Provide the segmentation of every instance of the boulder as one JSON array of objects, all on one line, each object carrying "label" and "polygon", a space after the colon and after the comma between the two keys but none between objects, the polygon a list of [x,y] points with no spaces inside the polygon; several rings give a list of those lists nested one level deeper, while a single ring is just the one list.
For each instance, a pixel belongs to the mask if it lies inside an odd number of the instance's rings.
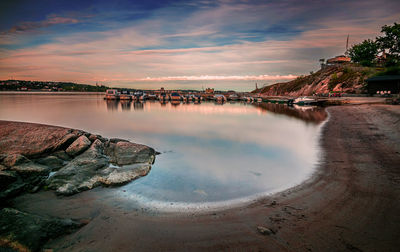
[{"label": "boulder", "polygon": [[257,227],[258,232],[264,235],[271,235],[275,233],[274,231],[266,227],[260,226]]},{"label": "boulder", "polygon": [[54,156],[64,161],[70,161],[71,159],[71,158],[64,150],[61,150],[57,151],[51,154]]},{"label": "boulder", "polygon": [[147,175],[151,169],[151,165],[147,164],[138,164],[134,165],[126,166],[118,168],[114,167],[110,167],[104,171],[104,174],[100,176],[99,180],[102,184],[110,186],[124,184],[143,176]]},{"label": "boulder", "polygon": [[42,216],[23,212],[10,208],[4,208],[0,210],[0,245],[4,248],[9,248],[11,252],[15,250],[22,251],[39,251],[42,247],[49,239],[53,239],[62,235],[71,233],[84,225],[84,223],[70,219],[65,219]]},{"label": "boulder", "polygon": [[51,169],[49,167],[38,164],[31,162],[27,163],[25,163],[11,167],[10,170],[17,172],[18,174],[23,176],[40,175],[45,175],[49,173]]},{"label": "boulder", "polygon": [[36,162],[40,164],[48,167],[52,170],[58,169],[64,166],[64,161],[57,157],[52,155],[36,160]]},{"label": "boulder", "polygon": [[57,194],[66,195],[71,195],[83,191],[88,190],[101,185],[118,185],[127,183],[137,178],[148,174],[152,165],[146,163],[130,165],[122,167],[109,167],[109,158],[103,154],[104,148],[104,144],[98,139],[96,139],[87,151],[78,156],[48,179],[48,188],[55,190]]},{"label": "boulder", "polygon": [[64,136],[54,145],[53,149],[54,151],[62,149],[65,149],[75,141],[78,137],[78,135],[77,134],[69,133]]},{"label": "boulder", "polygon": [[85,152],[74,159],[48,179],[48,188],[56,190],[57,194],[71,195],[81,191],[88,190],[100,184],[95,178],[103,168],[108,167],[108,158],[103,153],[103,145],[100,140],[96,139],[93,143]]},{"label": "boulder", "polygon": [[89,139],[85,136],[83,135],[78,138],[66,149],[66,153],[71,156],[76,156],[88,149],[91,143]]},{"label": "boulder", "polygon": [[155,150],[147,146],[139,144],[131,143],[132,142],[122,141],[114,142],[110,140],[106,146],[105,153],[110,156],[110,162],[120,166],[129,164],[142,163],[152,164],[155,159]]},{"label": "boulder", "polygon": [[8,154],[3,160],[3,164],[8,167],[13,167],[11,166],[19,165],[21,164],[30,162],[31,161],[24,156],[20,154]]}]

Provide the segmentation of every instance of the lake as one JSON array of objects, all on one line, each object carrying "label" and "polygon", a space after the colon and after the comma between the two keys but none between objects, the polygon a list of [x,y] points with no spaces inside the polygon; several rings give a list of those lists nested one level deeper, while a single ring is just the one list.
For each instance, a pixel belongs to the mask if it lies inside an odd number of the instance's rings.
[{"label": "lake", "polygon": [[203,102],[199,104],[162,104],[157,101],[149,101],[142,103],[115,101],[104,101],[102,95],[76,95],[8,94],[0,96],[0,119],[48,124],[80,129],[109,138],[121,138],[150,146],[160,152],[149,174],[124,186],[111,190],[113,196],[128,203],[137,204],[156,209],[195,209],[224,206],[244,202],[295,186],[311,176],[320,159],[321,153],[319,142],[321,127],[326,117],[325,111],[317,108],[296,108],[275,104],[257,104],[235,103],[215,104],[211,102]]}]

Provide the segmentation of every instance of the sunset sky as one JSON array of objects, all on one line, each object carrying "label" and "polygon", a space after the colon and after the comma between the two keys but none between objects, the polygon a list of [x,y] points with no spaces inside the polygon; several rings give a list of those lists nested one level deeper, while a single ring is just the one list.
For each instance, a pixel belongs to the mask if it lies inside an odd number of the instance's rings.
[{"label": "sunset sky", "polygon": [[347,34],[350,34],[350,44],[359,43],[364,39],[377,37],[382,25],[400,21],[400,4],[398,0],[296,1],[292,0],[274,1],[227,0],[213,1],[110,1],[106,0],[78,1],[68,0],[28,1],[6,0],[0,2],[0,79],[11,79],[65,81],[113,86],[139,88],[198,89],[212,87],[221,90],[253,90],[256,82],[260,85],[286,81],[319,68],[319,58],[327,58],[344,53]]}]

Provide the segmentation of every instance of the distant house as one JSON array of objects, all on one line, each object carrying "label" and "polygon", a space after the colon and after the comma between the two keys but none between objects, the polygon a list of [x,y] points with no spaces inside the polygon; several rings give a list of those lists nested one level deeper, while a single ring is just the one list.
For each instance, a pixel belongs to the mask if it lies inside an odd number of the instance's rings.
[{"label": "distant house", "polygon": [[337,65],[341,65],[347,63],[349,63],[351,60],[351,58],[347,56],[343,55],[338,55],[340,56],[337,56],[333,58],[327,60],[326,65],[331,66]]},{"label": "distant house", "polygon": [[372,77],[366,80],[367,82],[367,89],[369,94],[376,94],[377,92],[386,91],[390,91],[391,94],[399,94],[400,92],[400,75],[386,75],[384,76],[378,76]]}]

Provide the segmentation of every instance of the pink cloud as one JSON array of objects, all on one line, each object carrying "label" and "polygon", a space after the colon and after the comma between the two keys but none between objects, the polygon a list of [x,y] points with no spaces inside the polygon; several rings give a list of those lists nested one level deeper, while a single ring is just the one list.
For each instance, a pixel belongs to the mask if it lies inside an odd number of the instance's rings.
[{"label": "pink cloud", "polygon": [[266,81],[289,80],[294,79],[298,76],[292,75],[245,75],[239,76],[241,75],[229,76],[218,76],[203,75],[199,76],[180,76],[158,77],[149,77],[131,80],[134,81],[195,81],[202,80],[200,81],[213,80],[262,80]]}]

